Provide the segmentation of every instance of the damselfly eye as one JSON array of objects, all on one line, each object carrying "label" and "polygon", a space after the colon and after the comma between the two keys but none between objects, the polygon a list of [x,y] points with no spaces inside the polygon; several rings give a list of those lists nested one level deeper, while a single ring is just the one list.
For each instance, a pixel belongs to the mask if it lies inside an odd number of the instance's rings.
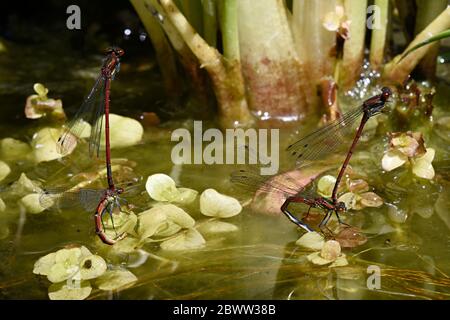
[{"label": "damselfly eye", "polygon": [[384,100],[386,101],[392,94],[391,90],[389,90],[391,89],[387,87],[383,87],[382,90],[382,95]]}]

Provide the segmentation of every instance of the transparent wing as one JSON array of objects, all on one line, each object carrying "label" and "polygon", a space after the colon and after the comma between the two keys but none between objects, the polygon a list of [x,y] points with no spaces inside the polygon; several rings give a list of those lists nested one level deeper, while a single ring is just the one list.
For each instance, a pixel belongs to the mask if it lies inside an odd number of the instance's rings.
[{"label": "transparent wing", "polygon": [[52,188],[50,189],[44,189],[40,196],[39,200],[42,207],[49,209],[55,207],[60,209],[72,207],[80,207],[87,211],[93,211],[97,206],[101,199],[105,194],[105,189],[80,189],[71,191],[63,188]]},{"label": "transparent wing", "polygon": [[96,121],[98,112],[99,104],[104,104],[103,100],[104,90],[104,78],[100,75],[97,79],[92,89],[73,118],[65,126],[65,130],[59,138],[57,144],[57,151],[63,155],[68,154],[73,149],[73,145],[81,136],[86,127],[86,122],[92,125]]},{"label": "transparent wing", "polygon": [[105,105],[104,96],[106,84],[107,79],[101,83],[103,84],[99,90],[102,100],[97,104],[97,108],[95,114],[91,131],[91,135],[89,141],[89,153],[92,158],[94,156],[99,157],[100,144],[101,136],[103,125],[103,116],[105,112]]},{"label": "transparent wing", "polygon": [[361,106],[345,114],[340,118],[312,133],[307,135],[289,146],[287,150],[291,156],[295,159],[297,165],[302,166],[305,162],[309,161],[322,159],[340,147],[344,147],[348,146],[346,142],[354,131],[354,124],[355,122],[363,112],[363,108]]},{"label": "transparent wing", "polygon": [[[306,186],[309,185],[312,180],[308,180],[306,184],[301,182],[301,176],[299,171],[288,171],[280,173],[276,175],[261,175],[261,165],[245,165],[242,169],[232,173],[230,178],[231,182],[245,189],[259,194],[264,193],[270,194],[271,193],[281,194],[286,197],[301,194],[305,197],[311,197],[315,194],[310,190],[305,190]],[[252,158],[256,159],[257,153],[255,150],[246,145],[240,147],[244,148],[246,153],[246,159]]]}]

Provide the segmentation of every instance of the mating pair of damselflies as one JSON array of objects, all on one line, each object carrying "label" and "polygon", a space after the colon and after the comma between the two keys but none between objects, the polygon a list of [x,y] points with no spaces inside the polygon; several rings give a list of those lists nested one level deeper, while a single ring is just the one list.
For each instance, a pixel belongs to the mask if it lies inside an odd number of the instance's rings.
[{"label": "mating pair of damselflies", "polygon": [[66,124],[64,132],[59,138],[57,142],[57,148],[58,152],[64,155],[68,153],[73,149],[86,127],[86,122],[92,125],[89,141],[89,155],[99,157],[100,153],[100,141],[102,136],[103,124],[104,118],[106,168],[108,189],[73,189],[51,188],[45,189],[40,197],[40,202],[43,207],[47,208],[61,202],[69,202],[81,204],[84,209],[91,210],[95,207],[95,226],[96,232],[100,239],[106,244],[114,244],[118,238],[124,237],[126,235],[117,235],[116,239],[111,239],[106,236],[103,220],[104,213],[109,213],[114,229],[113,215],[114,209],[121,209],[119,196],[125,189],[116,187],[114,183],[111,166],[110,135],[109,115],[110,107],[110,96],[111,82],[120,70],[120,58],[124,55],[124,51],[116,47],[108,49],[99,74],[92,89],[71,121]]},{"label": "mating pair of damselflies", "polygon": [[241,170],[233,173],[231,177],[231,181],[254,191],[272,194],[281,194],[285,199],[280,209],[285,214],[289,220],[301,228],[309,232],[314,230],[309,225],[303,222],[290,212],[288,207],[292,203],[303,203],[309,207],[307,216],[311,208],[316,208],[324,210],[326,212],[325,216],[319,225],[320,230],[325,227],[334,212],[339,222],[342,223],[339,213],[347,210],[345,203],[338,201],[337,194],[339,186],[351,157],[358,142],[361,136],[365,125],[370,118],[382,112],[392,93],[389,88],[383,87],[380,94],[374,96],[364,101],[361,105],[345,114],[340,118],[312,133],[307,135],[289,146],[287,150],[290,154],[296,158],[297,165],[301,166],[306,163],[315,161],[329,155],[345,142],[345,139],[352,130],[353,125],[358,118],[362,115],[359,126],[339,172],[330,198],[320,197],[306,190],[306,184],[293,187],[273,177],[269,178],[261,176],[255,172],[247,170]]}]

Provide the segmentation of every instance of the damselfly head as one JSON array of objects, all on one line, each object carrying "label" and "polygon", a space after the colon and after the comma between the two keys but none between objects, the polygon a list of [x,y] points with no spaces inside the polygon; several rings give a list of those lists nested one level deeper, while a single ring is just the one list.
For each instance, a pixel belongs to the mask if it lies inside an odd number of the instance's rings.
[{"label": "damselfly head", "polygon": [[118,47],[112,47],[108,48],[106,53],[109,54],[113,53],[118,57],[120,57],[124,55],[124,50]]},{"label": "damselfly head", "polygon": [[344,202],[339,202],[336,205],[336,207],[337,211],[342,212],[348,211],[347,210],[346,206]]},{"label": "damselfly head", "polygon": [[124,191],[124,189],[120,187],[116,188],[116,193],[118,194],[122,194]]},{"label": "damselfly head", "polygon": [[392,93],[391,89],[387,87],[384,87],[381,89],[382,91],[381,97],[384,102],[386,102],[392,94]]}]

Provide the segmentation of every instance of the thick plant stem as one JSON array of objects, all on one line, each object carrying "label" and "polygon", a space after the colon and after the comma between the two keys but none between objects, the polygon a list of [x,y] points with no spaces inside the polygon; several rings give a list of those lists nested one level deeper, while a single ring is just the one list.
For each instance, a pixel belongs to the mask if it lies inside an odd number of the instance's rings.
[{"label": "thick plant stem", "polygon": [[224,57],[230,60],[240,60],[239,48],[238,31],[237,4],[237,0],[218,0],[219,18],[220,22],[220,26],[222,37],[223,51]]},{"label": "thick plant stem", "polygon": [[238,18],[240,51],[242,70],[246,83],[248,100],[251,107],[262,119],[277,123],[300,120],[305,116],[308,107],[305,100],[304,89],[307,76],[301,78],[301,66],[293,42],[291,30],[288,22],[283,0],[238,0]]},{"label": "thick plant stem", "polygon": [[[370,59],[371,69],[378,70],[381,66],[383,62],[386,42],[387,40],[387,33],[389,10],[389,0],[375,0],[374,4],[376,9],[372,13],[374,18],[371,38],[370,51]],[[378,8],[380,9],[379,13],[377,12]]]},{"label": "thick plant stem", "polygon": [[[392,61],[385,65],[383,77],[387,80],[397,83],[403,83],[419,62],[427,53],[432,48],[432,44],[418,48],[402,59],[401,58],[403,54],[396,56]],[[450,6],[448,6],[440,15],[421,32],[420,32],[404,51],[405,53],[411,48],[420,43],[445,30],[450,28]]]},{"label": "thick plant stem", "polygon": [[203,32],[205,41],[212,47],[216,47],[217,41],[217,15],[216,0],[202,0],[203,14]]},{"label": "thick plant stem", "polygon": [[310,97],[309,105],[314,106],[318,103],[317,94],[317,88],[321,85],[322,79],[330,77],[334,74],[335,57],[331,54],[336,45],[336,33],[325,28],[323,24],[327,14],[336,10],[337,0],[331,0],[312,1],[306,0],[297,0],[293,2],[292,31],[296,50],[305,75],[307,75],[308,79],[307,84],[311,87],[307,89]]},{"label": "thick plant stem", "polygon": [[181,63],[190,81],[190,86],[201,103],[206,106],[208,103],[208,92],[206,74],[200,69],[200,65],[195,55],[194,55],[170,20],[164,15],[164,11],[160,5],[158,0],[143,0],[149,8],[154,8],[160,15],[159,19],[163,19],[160,24],[170,42],[177,53]]},{"label": "thick plant stem", "polygon": [[212,80],[214,90],[219,106],[219,119],[223,128],[227,128],[239,126],[247,127],[252,124],[253,119],[247,107],[245,95],[244,83],[240,71],[239,61],[229,61],[220,55],[217,49],[209,46],[206,42],[192,27],[183,15],[178,9],[172,0],[160,0],[160,3],[167,17],[176,29],[183,40],[200,62],[202,67],[206,69]]},{"label": "thick plant stem", "polygon": [[177,70],[175,57],[172,49],[164,33],[159,24],[145,6],[144,2],[141,0],[130,0],[130,1],[138,14],[150,38],[156,54],[156,58],[163,78],[165,90],[169,97],[177,96],[182,93],[182,85]]},{"label": "thick plant stem", "polygon": [[[415,31],[415,35],[419,34],[426,26],[430,23],[446,8],[448,0],[442,0],[424,1],[416,0],[417,7],[418,7],[416,19]],[[423,75],[428,79],[433,79],[435,75],[437,58],[439,51],[439,43],[436,43],[431,46],[428,53],[423,57],[418,66],[418,68]]]},{"label": "thick plant stem", "polygon": [[350,38],[344,43],[343,59],[340,65],[340,69],[339,76],[340,76],[339,83],[344,90],[350,89],[359,78],[364,56],[364,51],[365,43],[364,43],[366,27],[366,20],[367,0],[345,0],[344,5],[347,18],[351,21],[349,31]]}]

